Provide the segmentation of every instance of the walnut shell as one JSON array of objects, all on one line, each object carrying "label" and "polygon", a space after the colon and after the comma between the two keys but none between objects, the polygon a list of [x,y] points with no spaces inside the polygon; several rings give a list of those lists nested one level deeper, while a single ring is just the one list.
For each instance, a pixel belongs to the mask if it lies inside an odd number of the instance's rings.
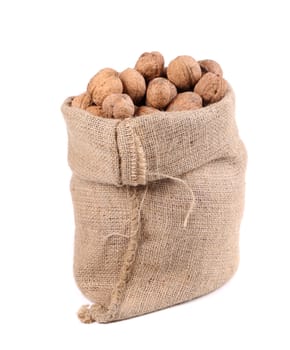
[{"label": "walnut shell", "polygon": [[138,72],[142,74],[147,81],[154,79],[154,78],[162,76],[164,68],[164,58],[161,53],[157,52],[158,51],[154,51],[149,53],[144,53],[141,55],[136,63],[135,68]]},{"label": "walnut shell", "polygon": [[126,118],[131,117],[133,116],[135,111],[135,107],[133,102],[129,95],[117,93],[118,94],[112,94],[106,97],[103,102],[102,105],[102,109],[104,113],[105,116],[111,118]]},{"label": "walnut shell", "polygon": [[202,99],[197,93],[188,91],[187,92],[179,93],[168,106],[166,110],[167,111],[171,112],[178,111],[191,110],[198,109],[202,107]]},{"label": "walnut shell", "polygon": [[92,105],[88,107],[87,106],[86,111],[87,111],[93,115],[96,116],[103,117],[105,116],[101,106],[97,105]]},{"label": "walnut shell", "polygon": [[123,84],[123,92],[129,95],[135,104],[136,104],[140,103],[144,96],[146,92],[146,83],[144,78],[137,70],[130,68],[128,68],[121,73],[120,74],[120,78]]},{"label": "walnut shell", "polygon": [[139,106],[141,107],[137,107],[135,111],[135,116],[140,116],[150,114],[157,113],[161,113],[161,111],[155,108],[148,106]]},{"label": "walnut shell", "polygon": [[175,86],[168,80],[164,78],[156,78],[152,80],[151,80],[148,85],[146,95],[146,105],[159,109],[162,109],[166,107],[172,100],[177,94],[177,90]]},{"label": "walnut shell", "polygon": [[194,92],[198,93],[203,99],[206,103],[212,103],[216,102],[220,100],[224,97],[227,90],[227,82],[220,76],[210,72],[206,73],[206,75],[205,73],[196,85],[194,89]]},{"label": "walnut shell", "polygon": [[93,102],[97,105],[101,105],[104,99],[109,95],[115,93],[123,93],[123,86],[119,76],[118,72],[110,68],[104,68],[97,73],[90,81],[87,88],[88,93],[91,94]]},{"label": "walnut shell", "polygon": [[175,84],[178,89],[182,91],[187,90],[191,90],[196,83],[200,78],[202,74],[200,66],[197,61],[190,56],[183,55],[185,56],[179,56],[170,62],[167,69],[167,76],[170,81]]},{"label": "walnut shell", "polygon": [[92,103],[90,94],[89,94],[86,92],[73,98],[72,102],[71,103],[72,107],[78,107],[76,108],[86,109]]},{"label": "walnut shell", "polygon": [[201,68],[202,72],[202,74],[209,72],[215,73],[217,75],[223,76],[223,72],[221,67],[216,61],[208,59],[199,61],[198,62]]}]

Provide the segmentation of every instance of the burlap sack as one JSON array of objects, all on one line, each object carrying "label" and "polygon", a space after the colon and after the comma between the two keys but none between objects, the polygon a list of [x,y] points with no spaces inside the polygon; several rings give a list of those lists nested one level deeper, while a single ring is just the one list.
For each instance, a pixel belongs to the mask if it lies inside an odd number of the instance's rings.
[{"label": "burlap sack", "polygon": [[67,99],[62,107],[68,130],[68,160],[72,170],[71,189],[76,224],[74,271],[76,281],[83,294],[95,304],[80,308],[79,317],[84,322],[109,322],[147,313],[189,300],[210,292],[224,284],[236,271],[239,259],[239,229],[244,203],[244,182],[246,162],[246,151],[239,137],[234,117],[234,94],[230,88],[224,99],[205,108],[193,111],[164,113],[121,120],[108,119],[92,116],[86,111],[71,107],[71,98]]}]

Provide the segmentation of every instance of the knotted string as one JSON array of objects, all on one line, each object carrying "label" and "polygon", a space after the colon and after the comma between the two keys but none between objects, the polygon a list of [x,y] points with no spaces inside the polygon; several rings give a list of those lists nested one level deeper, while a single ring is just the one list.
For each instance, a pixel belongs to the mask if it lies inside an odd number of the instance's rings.
[{"label": "knotted string", "polygon": [[[183,223],[183,227],[186,228],[188,223],[189,218],[191,214],[196,203],[195,198],[194,192],[193,191],[186,181],[183,180],[177,177],[170,176],[165,174],[159,173],[150,172],[149,175],[154,175],[159,176],[173,180],[183,184],[187,189],[190,193],[192,198],[190,205],[188,209]],[[138,210],[138,230],[140,225],[141,219],[141,211],[144,204],[145,198],[147,194],[149,185],[147,184],[144,191]],[[114,236],[118,236],[128,238],[132,237],[133,235],[128,235],[120,233],[111,233],[107,235],[105,235],[105,239],[107,239],[110,237]],[[127,220],[126,225],[127,227],[128,221],[128,220]],[[128,186],[127,188],[127,195],[128,193]],[[133,234],[135,235],[136,233]]]}]

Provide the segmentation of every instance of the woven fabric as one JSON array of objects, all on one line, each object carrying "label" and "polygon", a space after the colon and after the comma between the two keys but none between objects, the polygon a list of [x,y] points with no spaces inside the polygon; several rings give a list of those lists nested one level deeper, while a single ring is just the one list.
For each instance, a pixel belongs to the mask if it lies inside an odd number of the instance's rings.
[{"label": "woven fabric", "polygon": [[147,313],[192,299],[210,292],[224,284],[237,270],[239,258],[239,229],[244,206],[245,174],[247,157],[245,148],[239,136],[234,116],[234,93],[230,88],[225,97],[219,102],[198,110],[155,114],[120,120],[107,119],[93,116],[85,111],[71,106],[71,97],[64,102],[62,109],[67,125],[69,146],[68,159],[72,171],[71,190],[75,216],[75,243],[74,272],[76,281],[80,289],[94,305],[81,308],[79,316],[83,322],[109,322]]}]

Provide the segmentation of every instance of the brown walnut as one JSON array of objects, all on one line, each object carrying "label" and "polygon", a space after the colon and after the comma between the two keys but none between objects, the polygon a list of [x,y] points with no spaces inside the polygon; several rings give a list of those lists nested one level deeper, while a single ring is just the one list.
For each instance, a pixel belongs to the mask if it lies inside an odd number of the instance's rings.
[{"label": "brown walnut", "polygon": [[164,58],[161,53],[157,52],[158,51],[154,51],[149,53],[147,52],[142,54],[139,58],[137,62],[136,61],[135,69],[142,74],[147,81],[151,80],[157,77],[159,77],[163,75],[164,67]]},{"label": "brown walnut", "polygon": [[212,103],[216,102],[220,100],[224,97],[227,90],[227,82],[220,76],[210,72],[206,73],[206,75],[205,73],[196,85],[194,89],[194,92],[198,93],[203,99],[206,103]]},{"label": "brown walnut", "polygon": [[135,112],[135,116],[140,116],[144,115],[157,113],[161,113],[161,111],[155,108],[148,106],[142,106],[144,105],[141,106],[136,108]]},{"label": "brown walnut", "polygon": [[97,73],[90,81],[87,88],[88,93],[92,95],[91,96],[93,101],[96,105],[101,105],[104,99],[109,95],[115,93],[123,93],[123,86],[119,76],[118,72],[110,68],[104,68]]},{"label": "brown walnut", "polygon": [[208,59],[199,61],[198,62],[201,68],[202,72],[202,74],[204,74],[208,72],[214,73],[222,77],[223,76],[223,72],[221,67],[216,61]]},{"label": "brown walnut", "polygon": [[178,111],[191,110],[198,109],[202,107],[202,99],[197,93],[188,91],[187,92],[183,92],[178,94],[169,105],[166,110],[166,111],[173,112]]},{"label": "brown walnut", "polygon": [[105,116],[109,118],[119,118],[123,119],[125,118],[132,117],[133,116],[135,111],[135,107],[133,102],[129,95],[125,94],[121,94],[117,93],[118,94],[112,94],[106,97],[103,102],[102,105],[102,109],[104,113]]},{"label": "brown walnut", "polygon": [[92,103],[90,94],[89,94],[86,92],[73,98],[72,103],[71,102],[72,107],[78,107],[76,108],[86,109]]},{"label": "brown walnut", "polygon": [[120,78],[123,84],[123,92],[129,95],[135,104],[136,104],[140,103],[144,96],[146,92],[146,83],[144,77],[137,70],[130,68],[128,68],[121,73],[120,74]]},{"label": "brown walnut", "polygon": [[179,90],[183,91],[192,89],[194,85],[195,85],[202,75],[200,66],[196,60],[190,56],[183,55],[185,56],[179,56],[170,62],[167,69],[167,77]]},{"label": "brown walnut", "polygon": [[174,84],[172,84],[169,80],[159,77],[161,78],[156,78],[150,81],[147,88],[146,97],[146,105],[159,109],[164,109],[172,100],[177,94],[177,90]]},{"label": "brown walnut", "polygon": [[96,105],[92,105],[86,108],[87,113],[88,112],[95,116],[103,117],[105,116],[103,111],[101,107],[102,106]]}]

